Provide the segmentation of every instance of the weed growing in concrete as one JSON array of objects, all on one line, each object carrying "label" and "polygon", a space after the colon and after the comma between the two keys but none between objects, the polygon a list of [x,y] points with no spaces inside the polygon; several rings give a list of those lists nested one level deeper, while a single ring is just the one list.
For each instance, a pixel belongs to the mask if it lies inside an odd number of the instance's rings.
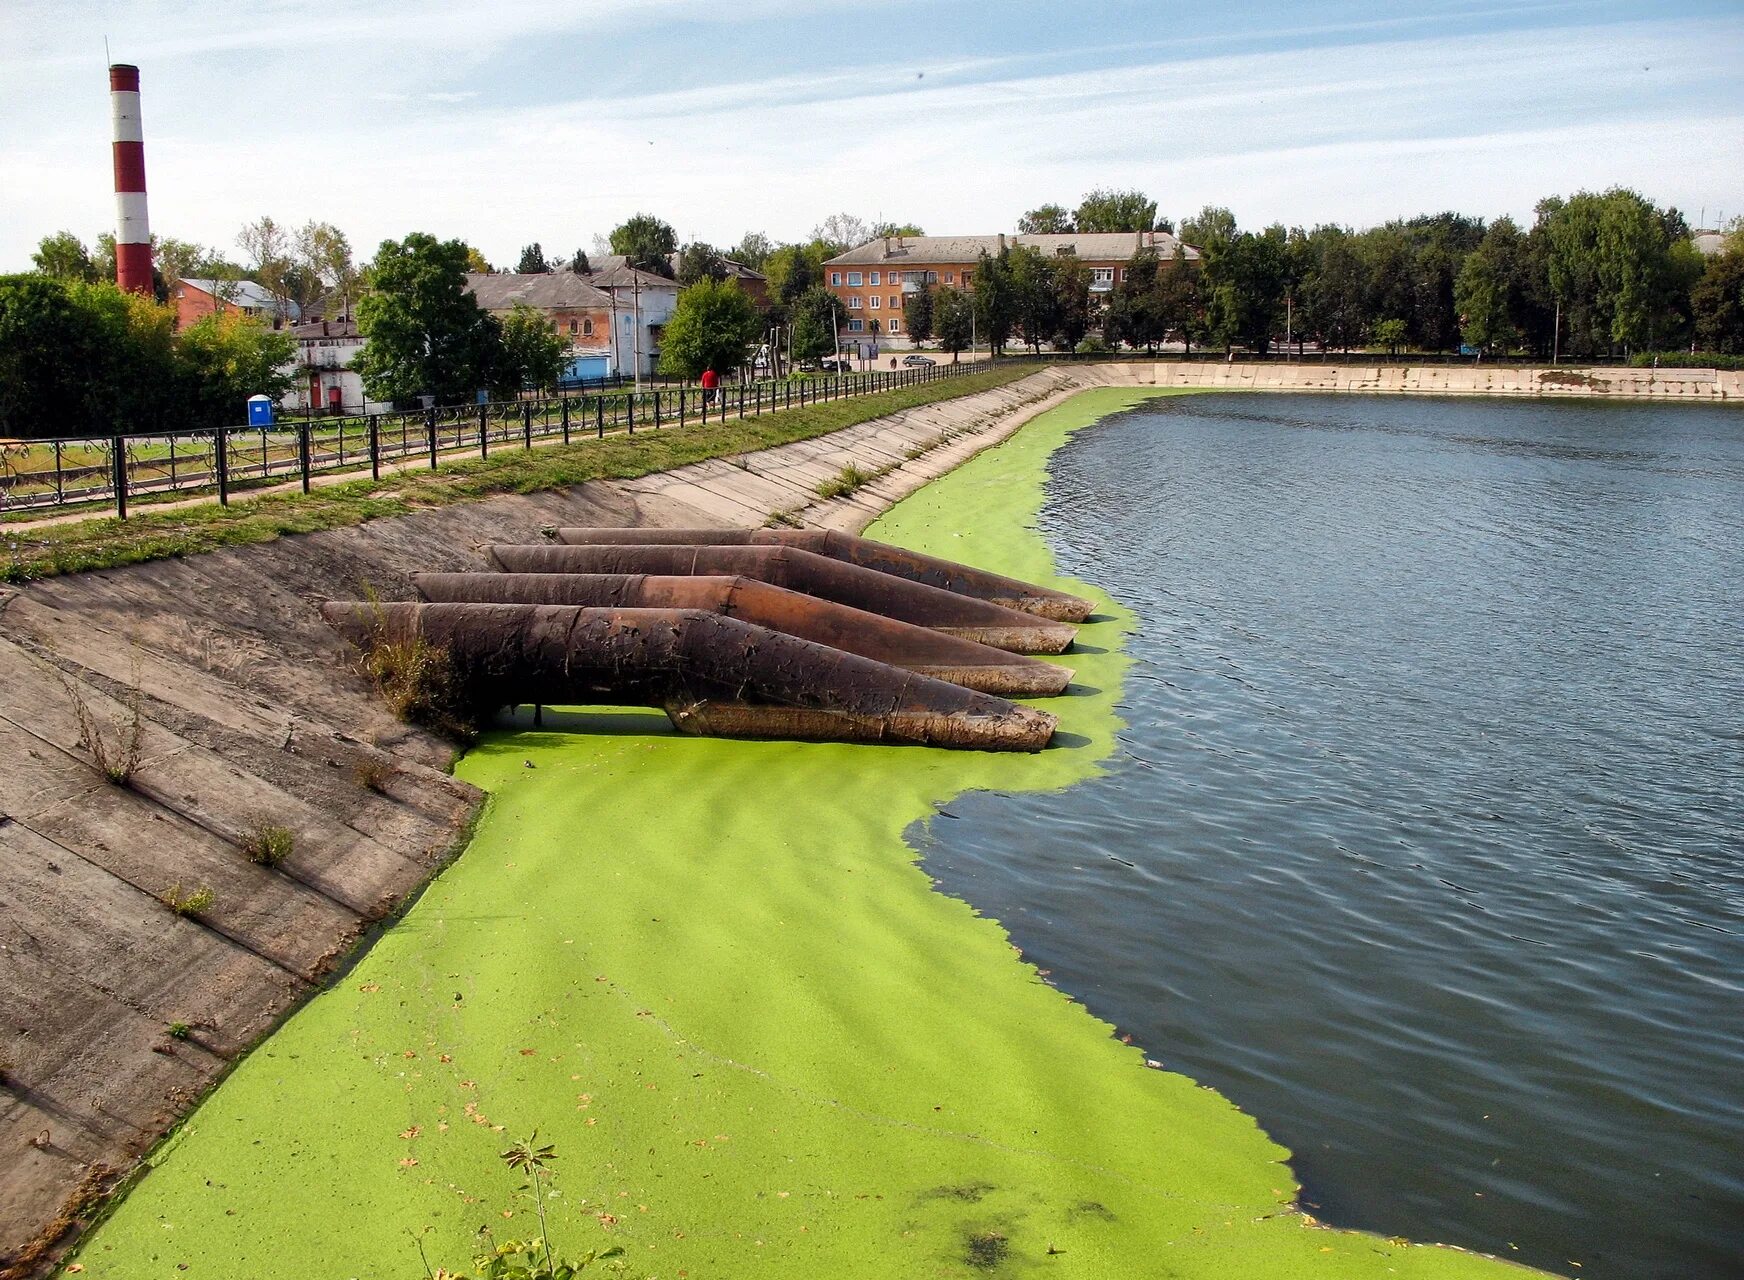
[{"label": "weed growing in concrete", "polygon": [[166,1035],[173,1040],[184,1041],[189,1039],[192,1033],[190,1025],[184,1022],[177,1021],[169,1024],[166,1029]]},{"label": "weed growing in concrete", "polygon": [[250,861],[258,865],[269,867],[277,867],[294,852],[295,834],[286,827],[262,823],[242,840],[242,846]]},{"label": "weed growing in concrete", "polygon": [[857,465],[850,463],[835,476],[820,482],[816,487],[816,492],[821,499],[827,500],[850,495],[877,477],[877,473],[864,470]]},{"label": "weed growing in concrete", "polygon": [[799,514],[799,509],[788,510],[784,509],[772,512],[765,522],[765,527],[786,527],[799,528],[805,524]]},{"label": "weed growing in concrete", "polygon": [[447,650],[428,641],[422,636],[390,637],[381,625],[363,659],[363,668],[393,713],[402,720],[428,727],[461,741],[470,741],[476,734],[474,717],[457,679]]},{"label": "weed growing in concrete", "polygon": [[129,786],[141,761],[144,725],[138,661],[136,657],[131,679],[123,699],[119,718],[100,716],[93,710],[76,681],[63,674],[56,673],[74,711],[80,734],[79,743],[90,753],[97,768],[112,785]]},{"label": "weed growing in concrete", "polygon": [[361,788],[384,796],[388,794],[388,786],[398,774],[397,768],[390,763],[372,758],[365,757],[358,760],[354,767],[354,778]]},{"label": "weed growing in concrete", "polygon": [[183,886],[179,883],[166,890],[159,899],[177,915],[186,918],[198,917],[210,909],[215,901],[215,893],[210,887],[202,886],[190,891],[184,891]]}]

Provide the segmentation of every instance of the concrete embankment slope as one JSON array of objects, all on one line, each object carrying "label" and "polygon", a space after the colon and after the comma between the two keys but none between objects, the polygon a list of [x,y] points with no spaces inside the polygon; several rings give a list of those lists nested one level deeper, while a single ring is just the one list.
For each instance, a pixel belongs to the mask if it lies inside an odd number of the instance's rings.
[{"label": "concrete embankment slope", "polygon": [[[891,501],[953,466],[1083,385],[1077,374],[1048,370],[992,391],[924,406],[809,441],[630,481],[598,481],[560,492],[497,498],[258,545],[0,590],[0,1149],[0,1275],[22,1273],[70,1229],[68,1219],[115,1181],[231,1062],[331,973],[374,922],[390,914],[456,850],[482,794],[448,775],[449,745],[391,719],[317,610],[323,600],[372,590],[384,599],[409,599],[413,571],[486,569],[480,545],[540,538],[543,528],[565,525],[759,525],[774,512],[857,530]],[[137,762],[126,785],[112,785],[98,769],[89,738],[124,756],[137,722]],[[881,476],[845,498],[819,504],[815,488],[850,464]],[[277,866],[251,860],[246,848],[265,826],[284,829],[294,845]]]},{"label": "concrete embankment slope", "polygon": [[1519,367],[1476,364],[1444,365],[1368,365],[1346,360],[1330,363],[1111,362],[1074,368],[1084,379],[1101,384],[1273,391],[1556,397],[1592,397],[1628,400],[1744,403],[1744,372],[1703,369],[1675,369]]}]

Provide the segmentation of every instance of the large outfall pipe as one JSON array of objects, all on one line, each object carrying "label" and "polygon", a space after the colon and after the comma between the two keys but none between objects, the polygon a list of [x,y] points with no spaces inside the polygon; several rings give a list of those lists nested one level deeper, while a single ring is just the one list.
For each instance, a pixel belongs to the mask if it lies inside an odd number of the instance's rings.
[{"label": "large outfall pipe", "polygon": [[729,545],[786,546],[1054,620],[1081,623],[1092,613],[1092,602],[1079,597],[956,562],[873,540],[832,530],[740,528],[681,529],[591,528],[557,528],[556,542],[573,545]]},{"label": "large outfall pipe", "polygon": [[1062,693],[1072,677],[1071,668],[1004,651],[741,576],[670,576],[587,574],[441,573],[414,573],[412,585],[427,601],[628,608],[672,608],[710,611],[978,691],[1011,696],[1050,696]]},{"label": "large outfall pipe", "polygon": [[1019,653],[1061,653],[1076,635],[1073,626],[799,549],[777,546],[598,545],[495,545],[482,549],[492,562],[511,573],[646,574],[692,576],[744,576],[993,647]]},{"label": "large outfall pipe", "polygon": [[1057,720],[1045,712],[719,614],[689,609],[592,608],[550,605],[332,602],[323,606],[323,617],[366,653],[384,642],[405,646],[419,639],[445,654],[452,675],[481,708],[531,703],[565,705],[601,702],[661,706],[681,732],[719,736],[910,743],[996,750],[1040,750],[1051,739]]}]

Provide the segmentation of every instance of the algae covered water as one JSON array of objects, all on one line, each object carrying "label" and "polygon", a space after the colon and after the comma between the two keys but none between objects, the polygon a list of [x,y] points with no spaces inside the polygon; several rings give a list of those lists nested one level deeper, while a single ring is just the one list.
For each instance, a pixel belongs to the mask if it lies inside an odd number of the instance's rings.
[{"label": "algae covered water", "polygon": [[1006,924],[1032,961],[1167,1064],[1225,1092],[1290,1150],[1309,1205],[1331,1221],[1487,1250],[1575,1276],[1726,1278],[1744,1273],[1744,435],[1740,409],[1236,394],[1157,399],[1081,434],[1056,457],[1041,524],[1063,572],[1097,583],[1138,614],[1121,714],[1129,721],[1109,775],[1056,795],[968,796],[923,838],[927,867],[945,886]]}]

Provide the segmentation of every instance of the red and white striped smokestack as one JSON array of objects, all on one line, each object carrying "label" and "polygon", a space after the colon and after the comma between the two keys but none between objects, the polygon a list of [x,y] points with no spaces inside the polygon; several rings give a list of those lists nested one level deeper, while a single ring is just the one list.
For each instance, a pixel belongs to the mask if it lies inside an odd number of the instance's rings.
[{"label": "red and white striped smokestack", "polygon": [[149,295],[153,290],[152,256],[148,221],[138,67],[115,63],[109,69],[113,124],[113,162],[117,212],[116,251],[116,283],[122,290]]}]

